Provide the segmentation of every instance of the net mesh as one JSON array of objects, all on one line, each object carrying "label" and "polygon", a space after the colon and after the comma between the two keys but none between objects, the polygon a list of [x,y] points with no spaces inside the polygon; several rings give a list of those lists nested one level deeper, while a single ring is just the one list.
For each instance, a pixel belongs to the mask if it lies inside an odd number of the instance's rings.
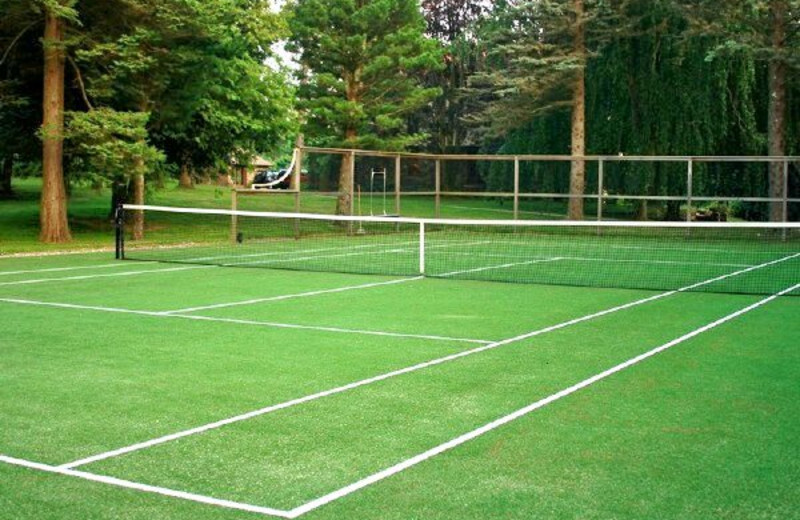
[{"label": "net mesh", "polygon": [[655,290],[682,290],[753,294],[774,294],[800,282],[800,224],[741,226],[726,224],[707,226],[676,224],[665,226],[649,224],[474,221],[341,217],[318,215],[259,213],[140,207],[145,214],[147,240],[126,242],[125,259],[228,266],[404,276],[419,276],[506,282]]}]

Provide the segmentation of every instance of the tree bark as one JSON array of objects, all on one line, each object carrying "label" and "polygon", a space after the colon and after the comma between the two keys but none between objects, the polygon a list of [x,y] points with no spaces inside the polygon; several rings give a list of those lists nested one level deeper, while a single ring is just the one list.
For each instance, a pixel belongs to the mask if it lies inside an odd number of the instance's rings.
[{"label": "tree bark", "polygon": [[[353,207],[353,186],[354,166],[355,156],[351,154],[345,154],[342,160],[339,178],[339,195],[337,202],[336,214],[341,215],[351,215]],[[348,101],[354,103],[360,101],[361,89],[361,80],[362,68],[358,67],[350,76],[346,78],[346,96]],[[357,129],[353,124],[349,124],[345,131],[345,140],[349,147],[354,143],[358,135]]]},{"label": "tree bark", "polygon": [[64,22],[51,12],[45,14],[44,49],[44,76],[42,136],[43,146],[43,179],[40,210],[40,241],[48,243],[62,243],[71,240],[67,217],[67,199],[63,171],[64,86],[65,68],[65,56],[63,45]]},{"label": "tree bark", "polygon": [[[145,182],[144,173],[142,172],[143,166],[141,163],[141,159],[137,159],[136,164],[137,169],[132,178],[132,192],[133,204],[139,205],[143,205],[145,201]],[[142,211],[134,211],[132,217],[132,236],[133,240],[142,240],[144,237],[144,215]]]},{"label": "tree bark", "polygon": [[[786,117],[788,108],[787,103],[787,66],[781,54],[785,51],[786,37],[786,20],[788,9],[785,0],[771,1],[771,40],[774,56],[769,63],[769,67],[768,147],[770,156],[784,156],[786,152]],[[769,182],[769,197],[775,199],[782,199],[785,195],[784,190],[785,184],[783,163],[770,163]],[[772,201],[769,207],[769,220],[775,222],[784,221],[783,205],[782,201]]]},{"label": "tree bark", "polygon": [[3,161],[2,168],[0,171],[0,199],[7,199],[13,197],[13,191],[11,181],[12,181],[13,163],[13,155],[9,154]]},{"label": "tree bark", "polygon": [[[574,41],[574,51],[581,64],[576,71],[576,75],[573,90],[573,101],[571,127],[571,153],[573,157],[585,155],[585,61],[586,49],[585,45],[584,6],[583,0],[573,0],[573,6],[576,22]],[[571,164],[570,183],[570,196],[568,208],[568,219],[573,220],[582,220],[584,216],[584,201],[582,197],[585,190],[585,160],[573,160]]]},{"label": "tree bark", "polygon": [[346,153],[342,158],[339,179],[339,183],[336,213],[338,215],[352,215],[353,194],[352,190],[354,181],[354,167],[355,155],[351,153]]},{"label": "tree bark", "polygon": [[194,187],[190,170],[188,163],[184,161],[181,165],[179,180],[179,188],[190,189]]}]

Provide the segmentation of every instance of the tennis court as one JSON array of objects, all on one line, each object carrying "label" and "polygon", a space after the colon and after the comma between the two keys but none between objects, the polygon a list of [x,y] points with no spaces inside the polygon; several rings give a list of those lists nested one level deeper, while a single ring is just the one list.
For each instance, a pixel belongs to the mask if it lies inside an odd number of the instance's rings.
[{"label": "tennis court", "polygon": [[[176,238],[176,247],[127,250],[127,260],[113,260],[110,253],[0,259],[0,307],[5,325],[0,362],[0,516],[8,518],[380,518],[797,518],[800,499],[800,350],[800,243],[796,226],[781,234],[743,230],[715,239],[713,230],[674,233],[619,232],[611,242],[596,243],[593,237],[615,235],[596,226],[572,236],[556,230],[448,233],[430,225],[423,243],[413,222],[364,220],[364,233],[355,226],[330,226],[298,240],[296,219],[287,221],[291,241],[248,225],[242,212],[234,237],[221,225],[217,242],[190,243]],[[217,212],[226,227],[232,215]]]}]

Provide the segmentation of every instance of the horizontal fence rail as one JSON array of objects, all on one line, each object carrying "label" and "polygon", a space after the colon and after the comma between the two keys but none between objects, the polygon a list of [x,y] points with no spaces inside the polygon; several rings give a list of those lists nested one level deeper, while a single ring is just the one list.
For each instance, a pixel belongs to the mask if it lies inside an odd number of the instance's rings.
[{"label": "horizontal fence rail", "polygon": [[[351,157],[351,183],[346,191],[325,192],[331,196],[355,196],[355,158],[376,158],[393,160],[394,172],[384,170],[386,177],[395,181],[390,193],[383,193],[394,198],[394,214],[400,215],[402,197],[433,197],[435,216],[440,217],[443,197],[511,199],[514,205],[510,211],[515,221],[520,219],[520,201],[540,199],[597,201],[596,221],[604,220],[604,205],[610,201],[646,201],[677,202],[685,204],[685,221],[693,221],[698,204],[714,202],[728,203],[739,202],[746,203],[779,204],[783,222],[789,222],[789,204],[800,204],[800,197],[790,197],[790,165],[800,165],[800,156],[653,156],[631,155],[487,155],[415,153],[317,147],[302,147],[295,150],[296,161],[291,190],[262,191],[234,190],[232,209],[238,209],[237,197],[242,194],[261,193],[292,193],[295,197],[295,209],[299,212],[301,195],[300,168],[305,158],[317,154]],[[721,164],[725,163],[750,164],[781,165],[782,183],[781,197],[751,195],[737,196],[726,195],[713,196],[697,192],[696,165]],[[660,163],[685,164],[685,174],[681,193],[652,195],[637,193],[607,193],[608,165],[616,163]],[[596,186],[589,192],[580,194],[546,191],[523,191],[520,186],[521,163],[590,163],[596,167]],[[480,161],[513,163],[513,191],[448,190],[442,186],[443,165],[449,162],[475,162]],[[402,161],[426,161],[434,163],[431,186],[427,189],[410,190],[403,186]],[[351,203],[353,214],[356,205]]]}]

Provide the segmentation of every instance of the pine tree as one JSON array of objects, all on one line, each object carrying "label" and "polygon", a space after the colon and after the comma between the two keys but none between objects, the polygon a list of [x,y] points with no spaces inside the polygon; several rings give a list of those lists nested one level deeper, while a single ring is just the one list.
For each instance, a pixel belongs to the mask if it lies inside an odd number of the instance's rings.
[{"label": "pine tree", "polygon": [[[292,12],[290,23],[292,32],[290,49],[298,53],[301,67],[299,95],[306,122],[305,134],[309,141],[331,146],[353,148],[357,147],[402,150],[423,140],[423,135],[408,133],[405,123],[405,117],[431,102],[441,92],[436,88],[421,88],[421,76],[425,71],[441,67],[441,54],[437,43],[424,35],[425,23],[415,0],[297,0],[286,7]],[[341,165],[337,214],[352,213],[352,157],[347,156]]]},{"label": "pine tree", "polygon": [[[567,108],[571,114],[570,154],[576,157],[585,156],[586,146],[585,120],[586,93],[585,78],[588,59],[605,41],[606,25],[611,16],[601,0],[538,0],[517,2],[506,1],[497,3],[491,23],[487,24],[488,55],[487,71],[475,75],[471,81],[471,93],[479,99],[477,116],[472,117],[488,128],[490,134],[501,135],[529,122],[539,113]],[[585,181],[585,162],[579,159],[572,161],[570,179],[570,200],[568,214],[569,219],[582,219]]]},{"label": "pine tree", "polygon": [[447,151],[464,145],[469,138],[469,130],[464,121],[466,101],[460,93],[466,87],[468,77],[477,72],[480,63],[481,47],[478,31],[482,20],[489,10],[487,3],[481,0],[424,0],[421,5],[427,24],[427,33],[445,46],[444,67],[441,71],[433,71],[426,77],[426,84],[442,88],[442,95],[433,103],[433,113],[426,111],[418,117],[421,126],[429,128],[432,135],[432,144],[438,151]]}]

